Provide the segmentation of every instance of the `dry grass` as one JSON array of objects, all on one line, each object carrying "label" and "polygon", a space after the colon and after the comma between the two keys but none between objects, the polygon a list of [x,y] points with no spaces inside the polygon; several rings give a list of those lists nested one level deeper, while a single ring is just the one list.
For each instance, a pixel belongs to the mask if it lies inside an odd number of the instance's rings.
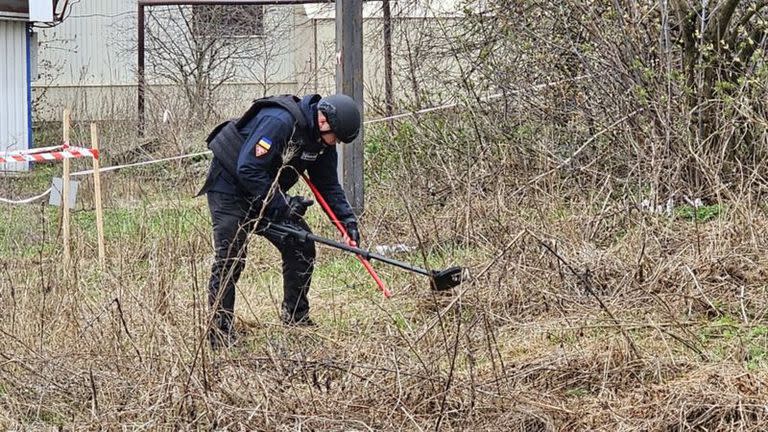
[{"label": "dry grass", "polygon": [[[467,106],[402,121],[391,134],[383,129],[366,129],[366,210],[362,225],[365,245],[406,243],[419,250],[399,258],[437,269],[460,264],[471,268],[472,279],[446,295],[429,292],[425,279],[378,264],[381,275],[397,295],[385,301],[353,258],[321,248],[311,298],[316,330],[285,328],[277,320],[281,286],[278,255],[261,241],[254,242],[237,301],[238,326],[247,336],[239,348],[211,353],[204,339],[207,324],[206,289],[212,249],[205,200],[190,198],[204,173],[181,164],[106,176],[108,269],[97,269],[89,194],[75,216],[75,268],[62,269],[55,211],[46,206],[0,207],[0,430],[140,429],[279,430],[687,431],[768,430],[768,280],[766,192],[765,34],[743,46],[761,47],[747,63],[734,62],[725,46],[717,59],[694,34],[704,16],[685,2],[484,2],[492,13],[459,21],[455,39],[441,26],[436,38],[408,41],[408,99],[419,108],[457,101]],[[124,124],[105,131],[102,149],[114,164],[195,150],[205,135],[182,116],[166,124],[152,118],[151,139],[135,141]],[[44,190],[49,180],[45,172],[31,178],[3,179],[0,192],[11,196]],[[727,2],[740,7],[731,27],[739,31],[766,18],[747,2]],[[643,199],[662,205],[671,197],[679,206],[669,215],[640,210]],[[333,233],[314,208],[310,224],[329,237]],[[679,207],[685,195],[705,200],[703,208]],[[481,97],[499,90],[505,97],[484,102]],[[733,10],[718,2],[707,3],[715,10]],[[690,57],[679,45],[701,51]],[[442,68],[446,58],[458,67]]]},{"label": "dry grass", "polygon": [[[404,198],[391,182],[402,182],[402,176],[381,181],[369,190],[369,208],[364,225],[367,244],[423,243],[428,265],[438,268],[460,263],[471,267],[474,278],[448,295],[430,294],[424,279],[379,265],[379,269],[398,296],[383,300],[352,258],[322,248],[312,295],[313,313],[320,326],[313,330],[283,328],[277,318],[281,284],[275,252],[254,241],[248,269],[238,291],[239,327],[248,335],[240,347],[220,353],[211,353],[202,339],[207,318],[204,302],[211,246],[204,202],[166,193],[176,187],[189,196],[195,183],[175,179],[131,186],[117,175],[111,180],[125,189],[108,200],[112,221],[107,272],[98,272],[86,211],[77,212],[76,270],[62,271],[53,231],[41,239],[33,227],[52,225],[56,214],[46,207],[3,208],[17,222],[3,247],[0,299],[0,427],[8,429],[115,429],[354,430],[764,430],[768,422],[767,401],[768,328],[765,324],[767,275],[764,250],[768,222],[762,208],[736,201],[712,221],[701,222],[644,213],[603,196],[564,200],[538,192],[500,206],[492,200],[480,200],[471,208],[471,224],[461,219],[467,205],[457,198],[437,209],[428,201]],[[401,257],[424,265],[421,254]],[[317,215],[311,224],[323,226]]]}]

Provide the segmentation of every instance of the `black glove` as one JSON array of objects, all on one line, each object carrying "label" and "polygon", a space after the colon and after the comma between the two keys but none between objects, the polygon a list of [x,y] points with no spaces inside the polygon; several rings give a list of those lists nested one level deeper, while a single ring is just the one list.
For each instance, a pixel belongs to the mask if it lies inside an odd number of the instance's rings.
[{"label": "black glove", "polygon": [[314,201],[308,198],[301,196],[293,196],[288,198],[288,214],[286,219],[291,218],[299,219],[303,217],[310,206],[314,204]]},{"label": "black glove", "polygon": [[360,246],[360,233],[357,225],[357,221],[352,220],[345,223],[345,227],[347,231],[349,237],[356,245]]}]

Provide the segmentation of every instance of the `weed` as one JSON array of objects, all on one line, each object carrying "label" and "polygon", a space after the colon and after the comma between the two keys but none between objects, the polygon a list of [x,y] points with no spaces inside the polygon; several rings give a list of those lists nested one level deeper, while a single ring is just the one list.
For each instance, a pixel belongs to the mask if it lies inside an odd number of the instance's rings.
[{"label": "weed", "polygon": [[678,207],[675,210],[676,216],[682,219],[690,221],[695,221],[702,223],[713,220],[721,216],[726,211],[725,207],[719,204],[705,205],[694,207],[686,204]]}]

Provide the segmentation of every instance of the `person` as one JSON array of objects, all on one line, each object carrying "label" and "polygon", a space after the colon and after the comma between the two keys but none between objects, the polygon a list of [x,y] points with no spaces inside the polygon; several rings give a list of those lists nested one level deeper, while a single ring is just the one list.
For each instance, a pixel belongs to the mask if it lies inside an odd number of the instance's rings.
[{"label": "person", "polygon": [[342,93],[325,97],[310,95],[301,98],[294,96],[280,96],[257,100],[244,116],[237,121],[225,122],[214,130],[208,140],[214,156],[205,184],[200,192],[206,194],[213,227],[215,257],[210,276],[208,299],[213,318],[209,331],[209,341],[214,348],[231,345],[237,339],[233,329],[236,286],[245,264],[248,234],[252,232],[267,239],[280,253],[282,260],[283,294],[281,318],[284,324],[304,326],[315,325],[309,316],[310,307],[308,297],[316,254],[314,241],[301,242],[265,229],[271,223],[286,224],[311,232],[303,216],[313,201],[308,198],[286,194],[305,172],[346,228],[351,240],[359,245],[360,237],[357,219],[338,180],[336,143],[353,143],[361,129],[361,114],[357,102]]}]

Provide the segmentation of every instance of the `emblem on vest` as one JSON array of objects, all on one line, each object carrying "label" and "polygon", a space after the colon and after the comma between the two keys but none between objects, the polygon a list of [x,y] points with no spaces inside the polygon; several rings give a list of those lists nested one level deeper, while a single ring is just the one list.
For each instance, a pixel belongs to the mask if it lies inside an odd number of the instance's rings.
[{"label": "emblem on vest", "polygon": [[319,152],[315,152],[303,151],[301,155],[301,160],[312,162],[316,161],[318,157],[320,154]]}]

